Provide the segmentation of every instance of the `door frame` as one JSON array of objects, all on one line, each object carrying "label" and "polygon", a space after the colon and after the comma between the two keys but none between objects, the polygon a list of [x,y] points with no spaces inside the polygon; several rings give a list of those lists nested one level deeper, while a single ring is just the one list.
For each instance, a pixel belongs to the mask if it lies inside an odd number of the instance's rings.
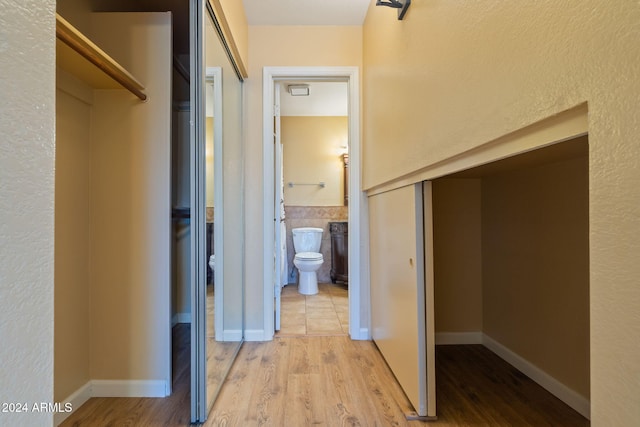
[{"label": "door frame", "polygon": [[223,205],[224,188],[223,159],[223,129],[222,86],[222,67],[206,67],[205,78],[205,89],[207,84],[213,83],[214,97],[213,101],[214,115],[214,139],[213,143],[214,157],[214,208],[215,212],[214,223],[214,245],[213,250],[216,260],[213,279],[214,283],[214,330],[217,341],[221,335],[223,340],[227,340],[224,334],[224,303],[224,282],[223,225],[224,221],[223,216],[224,212]]},{"label": "door frame", "polygon": [[351,193],[348,206],[349,224],[349,259],[348,263],[349,275],[349,335],[353,340],[370,340],[368,226],[367,198],[361,187],[360,93],[359,67],[348,66],[346,67],[264,67],[263,72],[263,252],[264,314],[264,341],[273,340],[275,331],[274,310],[274,232],[274,184],[275,180],[273,136],[274,100],[274,89],[276,81],[291,80],[343,81],[348,83],[349,141],[350,165],[349,186]]}]

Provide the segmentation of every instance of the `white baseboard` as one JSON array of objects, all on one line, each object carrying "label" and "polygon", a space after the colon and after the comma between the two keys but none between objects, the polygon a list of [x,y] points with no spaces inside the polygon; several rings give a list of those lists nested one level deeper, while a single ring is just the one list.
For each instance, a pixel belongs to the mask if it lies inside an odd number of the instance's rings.
[{"label": "white baseboard", "polygon": [[541,386],[561,400],[586,418],[590,420],[590,401],[586,398],[563,384],[536,366],[485,334],[483,334],[482,342],[487,348],[522,372]]},{"label": "white baseboard", "polygon": [[242,341],[243,335],[242,330],[223,330],[222,335],[221,333],[222,341],[227,342],[238,342]]},{"label": "white baseboard", "polygon": [[72,408],[71,412],[65,413],[56,413],[54,416],[54,425],[57,426],[60,424],[87,401],[93,397],[165,397],[169,395],[169,390],[167,387],[167,382],[162,380],[90,380],[61,402],[63,407],[66,403],[70,403]]},{"label": "white baseboard", "polygon": [[371,338],[369,334],[369,329],[367,328],[361,328],[354,334],[352,333],[350,337],[353,340],[370,340]]},{"label": "white baseboard", "polygon": [[245,341],[268,341],[271,339],[266,339],[265,335],[265,331],[262,329],[258,330],[246,330],[245,329],[244,336]]},{"label": "white baseboard", "polygon": [[172,318],[172,327],[179,323],[191,323],[191,313],[176,313]]},{"label": "white baseboard", "polygon": [[80,407],[88,400],[92,397],[91,386],[91,381],[89,381],[65,399],[62,403],[64,408],[66,403],[71,403],[71,412],[55,413],[54,418],[54,425],[57,426],[61,424],[65,420],[75,411]]},{"label": "white baseboard", "polygon": [[92,392],[90,397],[166,397],[169,391],[167,382],[163,380],[91,380],[91,386]]},{"label": "white baseboard", "polygon": [[441,332],[435,333],[435,345],[458,345],[483,344],[483,333],[478,331],[479,332]]}]

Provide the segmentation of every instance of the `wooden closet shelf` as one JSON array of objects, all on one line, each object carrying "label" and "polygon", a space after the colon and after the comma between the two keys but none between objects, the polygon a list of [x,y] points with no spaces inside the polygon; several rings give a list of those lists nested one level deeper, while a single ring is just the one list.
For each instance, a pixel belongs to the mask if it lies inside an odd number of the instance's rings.
[{"label": "wooden closet shelf", "polygon": [[105,89],[110,89],[124,87],[144,102],[148,98],[144,91],[144,86],[123,67],[67,21],[56,13],[57,63],[62,69],[73,74],[94,88]]}]

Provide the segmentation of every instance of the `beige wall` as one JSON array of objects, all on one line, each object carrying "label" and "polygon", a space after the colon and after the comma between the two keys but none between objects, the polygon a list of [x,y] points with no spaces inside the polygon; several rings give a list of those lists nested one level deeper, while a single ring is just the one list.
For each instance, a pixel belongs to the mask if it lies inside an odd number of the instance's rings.
[{"label": "beige wall", "polygon": [[637,285],[640,269],[636,256],[640,251],[639,170],[636,159],[640,157],[638,107],[637,100],[640,96],[640,44],[636,43],[640,9],[637,3],[622,1],[609,2],[606,8],[597,0],[560,2],[546,1],[525,4],[484,0],[473,3],[413,3],[404,21],[398,22],[383,8],[370,7],[364,27],[364,177],[365,187],[387,182],[468,150],[585,102],[589,111],[589,186],[591,361],[591,418],[594,425],[630,425],[636,422],[640,409],[636,397],[640,392],[640,383],[632,381],[629,373],[640,372],[640,289]]},{"label": "beige wall", "polygon": [[[50,0],[38,2],[37,8],[18,0],[0,0],[0,68],[2,72],[0,91],[2,98],[0,105],[0,239],[0,327],[2,339],[0,354],[2,365],[0,376],[0,402],[50,402],[53,397],[54,282],[54,206],[55,134],[55,2]],[[32,413],[4,413],[0,416],[4,425],[52,425],[52,413]]]},{"label": "beige wall", "polygon": [[90,145],[92,89],[58,68],[57,75],[56,108],[55,241],[55,310],[54,373],[55,377],[54,397],[55,401],[62,401],[90,381],[90,288],[91,284],[90,267],[91,260],[90,205]]},{"label": "beige wall", "polygon": [[524,358],[584,397],[589,398],[589,259],[588,158],[579,158],[487,177],[482,179],[482,280],[484,333]]},{"label": "beige wall", "polygon": [[143,104],[124,91],[96,91],[92,117],[91,181],[92,187],[92,266],[91,371],[93,379],[133,379],[169,381],[170,359],[170,220],[171,50],[171,18],[169,13],[107,13],[94,15],[92,22],[94,40],[117,59],[145,84],[149,99]]},{"label": "beige wall", "polygon": [[[245,83],[245,112],[246,116],[245,151],[245,210],[247,214],[245,219],[246,235],[249,242],[263,242],[262,223],[263,204],[262,131],[262,74],[264,66],[362,66],[362,28],[355,26],[328,27],[324,26],[249,26],[249,78]],[[263,331],[264,309],[264,287],[262,274],[263,268],[258,268],[253,264],[247,263],[245,268],[246,300],[246,329],[256,331]],[[245,259],[263,260],[262,245],[246,244]]]},{"label": "beige wall", "polygon": [[[348,117],[306,116],[282,116],[281,121],[281,139],[283,146],[284,168],[284,196],[285,204],[289,206],[340,206],[344,204],[344,165],[341,148],[348,140]],[[324,182],[326,187],[314,186],[299,186],[289,187],[287,182],[300,183],[315,183]]]},{"label": "beige wall", "polygon": [[481,332],[483,328],[482,293],[482,268],[481,179],[441,179],[433,181],[432,190],[433,212],[435,303],[435,333],[450,332]]}]

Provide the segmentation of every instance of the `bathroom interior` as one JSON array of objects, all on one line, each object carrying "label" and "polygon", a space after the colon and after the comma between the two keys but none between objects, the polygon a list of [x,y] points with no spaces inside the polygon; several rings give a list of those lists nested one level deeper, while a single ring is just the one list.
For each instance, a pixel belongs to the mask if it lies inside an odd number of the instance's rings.
[{"label": "bathroom interior", "polygon": [[[284,218],[280,231],[285,237],[281,248],[282,322],[279,334],[348,333],[348,203],[348,115],[347,82],[287,81],[278,84],[280,104],[280,139],[282,146],[282,211]],[[296,247],[293,235],[306,230],[321,241],[319,251]],[[312,312],[316,303],[318,308],[324,303],[333,313],[330,319],[315,318]],[[314,285],[308,286],[307,276],[313,276]],[[311,271],[306,273],[306,264],[312,264]],[[303,252],[307,259],[301,260]]]}]

